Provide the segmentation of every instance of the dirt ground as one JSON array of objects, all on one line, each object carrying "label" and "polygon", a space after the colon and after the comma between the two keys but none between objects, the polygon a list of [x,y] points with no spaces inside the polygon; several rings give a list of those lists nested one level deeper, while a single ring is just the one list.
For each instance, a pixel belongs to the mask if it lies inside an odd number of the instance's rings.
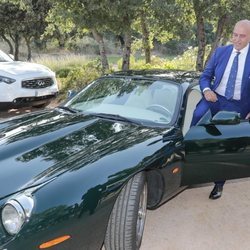
[{"label": "dirt ground", "polygon": [[250,177],[246,179],[227,181],[225,185],[222,197],[217,200],[209,200],[208,196],[213,186],[211,183],[202,187],[189,189],[186,190],[156,210],[147,212],[147,217],[141,250],[233,250],[250,250],[250,218],[249,214],[250,206]]},{"label": "dirt ground", "polygon": [[[25,108],[15,109],[11,109],[4,111],[0,111],[0,121],[2,117],[3,118],[8,118],[14,116],[23,114],[33,112],[31,111],[35,111],[39,110],[38,108],[28,107],[23,107]],[[52,108],[60,104],[60,102],[56,99],[57,100],[53,100],[46,108]]]}]

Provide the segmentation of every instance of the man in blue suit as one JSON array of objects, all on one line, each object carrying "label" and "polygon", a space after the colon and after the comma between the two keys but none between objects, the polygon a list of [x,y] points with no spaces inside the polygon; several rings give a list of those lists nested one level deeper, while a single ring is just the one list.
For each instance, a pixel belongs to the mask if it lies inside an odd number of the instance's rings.
[{"label": "man in blue suit", "polygon": [[[250,50],[249,46],[250,40],[250,20],[242,20],[237,22],[234,28],[232,36],[232,43],[233,44],[217,48],[205,68],[200,78],[199,82],[203,97],[197,106],[194,112],[191,126],[195,125],[209,109],[214,116],[219,110],[230,111],[235,111],[241,114],[241,117],[246,119],[250,118]],[[225,181],[217,181],[209,197],[211,199],[217,199],[221,197]]]}]

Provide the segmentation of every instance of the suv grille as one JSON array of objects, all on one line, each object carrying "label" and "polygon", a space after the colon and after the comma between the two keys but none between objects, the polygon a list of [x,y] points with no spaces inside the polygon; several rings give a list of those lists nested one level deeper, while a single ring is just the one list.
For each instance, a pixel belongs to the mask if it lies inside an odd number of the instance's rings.
[{"label": "suv grille", "polygon": [[34,79],[23,81],[22,82],[22,87],[25,88],[34,89],[45,88],[53,85],[53,83],[54,83],[52,78],[42,78],[38,79]]}]

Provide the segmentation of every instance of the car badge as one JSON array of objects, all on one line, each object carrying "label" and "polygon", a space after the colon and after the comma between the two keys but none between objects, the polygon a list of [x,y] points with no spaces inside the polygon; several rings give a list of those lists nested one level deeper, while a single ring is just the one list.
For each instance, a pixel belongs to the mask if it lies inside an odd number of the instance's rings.
[{"label": "car badge", "polygon": [[42,87],[43,86],[46,84],[44,81],[40,80],[37,81],[38,86]]}]

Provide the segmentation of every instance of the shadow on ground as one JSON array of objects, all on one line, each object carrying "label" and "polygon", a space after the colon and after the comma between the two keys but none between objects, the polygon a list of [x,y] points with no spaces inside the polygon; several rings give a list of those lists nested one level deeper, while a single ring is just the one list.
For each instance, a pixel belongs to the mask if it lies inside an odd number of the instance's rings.
[{"label": "shadow on ground", "polygon": [[[22,107],[24,108],[15,109],[11,109],[4,111],[0,111],[0,119],[3,118],[3,119],[6,118],[12,117],[18,115],[24,114],[27,113],[31,113],[29,112],[40,110],[39,108],[29,107]],[[52,108],[58,106],[60,103],[56,100],[52,101],[46,108]]]}]

